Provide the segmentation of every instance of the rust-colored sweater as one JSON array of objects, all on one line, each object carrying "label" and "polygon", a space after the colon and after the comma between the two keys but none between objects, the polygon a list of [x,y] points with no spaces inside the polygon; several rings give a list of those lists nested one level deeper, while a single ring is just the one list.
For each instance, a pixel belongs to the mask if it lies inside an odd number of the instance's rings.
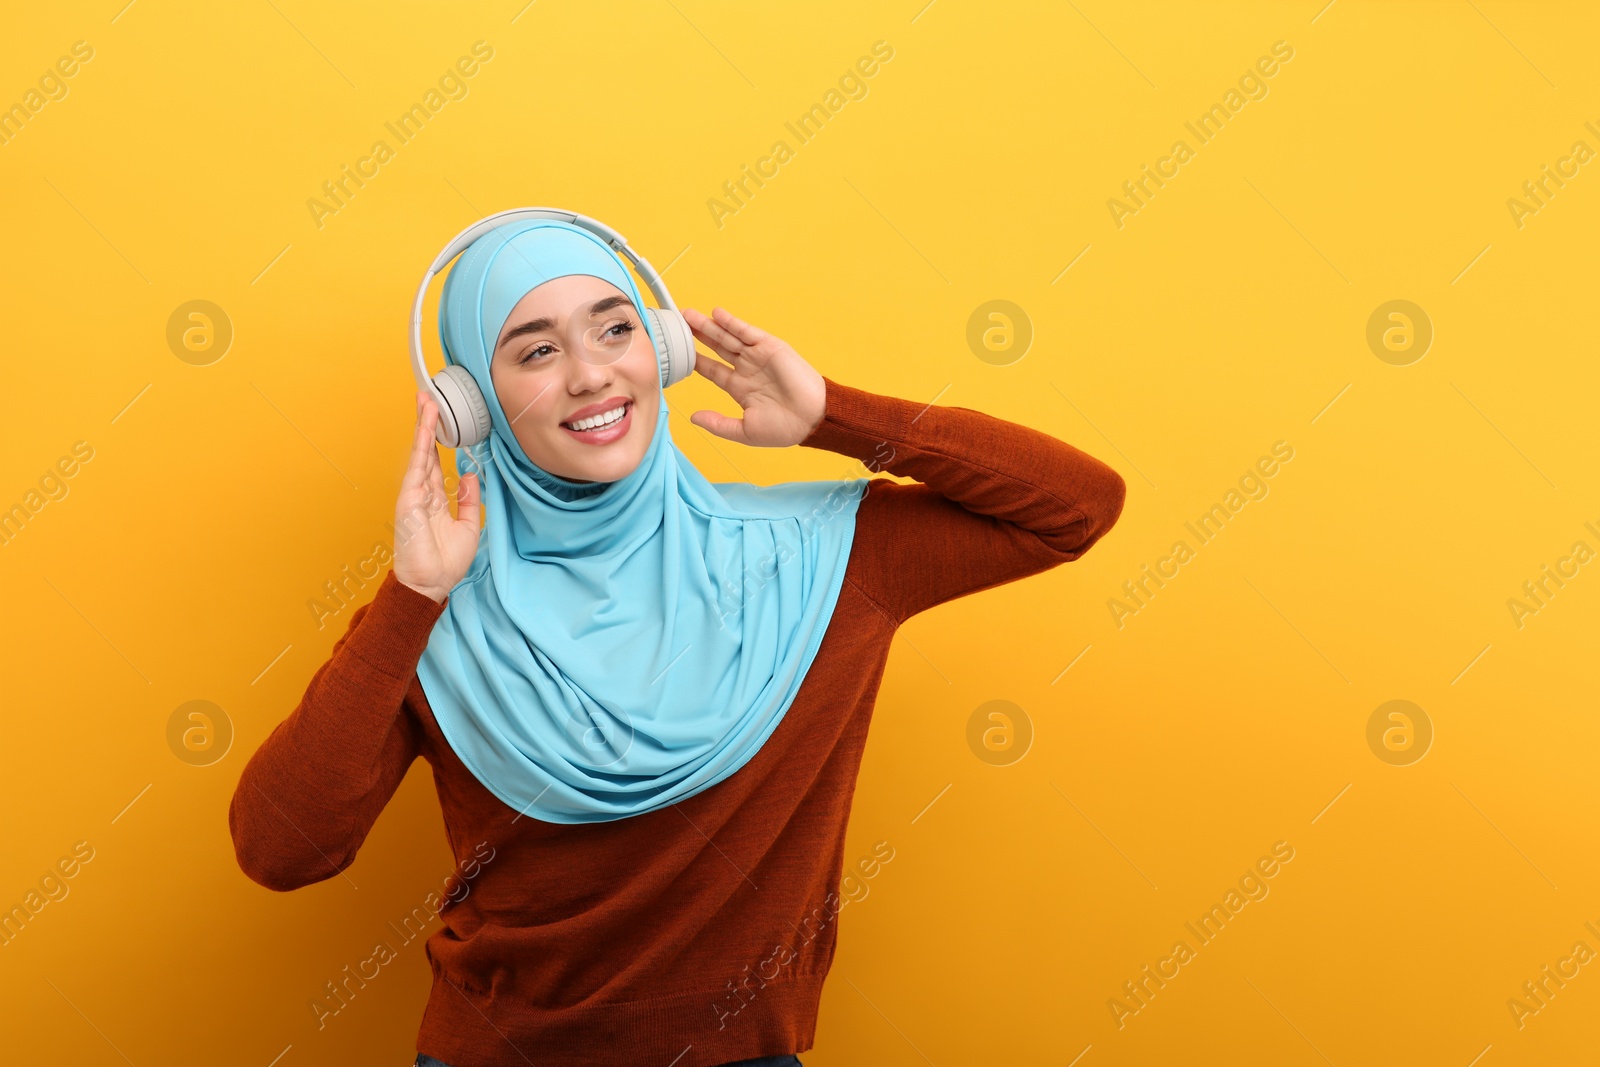
[{"label": "rust-colored sweater", "polygon": [[898,624],[926,608],[1075,560],[1104,535],[1122,512],[1125,481],[1106,464],[1044,433],[973,410],[881,396],[826,379],[825,417],[801,444],[842,454],[915,483],[874,478],[861,502],[844,583],[819,651],[790,709],[758,753],[734,775],[672,807],[604,824],[560,825],[520,815],[488,792],[458,760],[437,726],[414,670],[443,606],[387,574],[369,604],[361,606],[299,703],[246,764],[230,806],[229,823],[241,870],[266,888],[286,891],[330,878],[350,864],[384,806],[419,755],[431,765],[447,833],[461,872],[425,945],[434,978],[416,1048],[454,1067],[571,1067],[590,1064],[702,1067],[811,1049],[823,982],[834,956],[846,825],[882,669]]}]

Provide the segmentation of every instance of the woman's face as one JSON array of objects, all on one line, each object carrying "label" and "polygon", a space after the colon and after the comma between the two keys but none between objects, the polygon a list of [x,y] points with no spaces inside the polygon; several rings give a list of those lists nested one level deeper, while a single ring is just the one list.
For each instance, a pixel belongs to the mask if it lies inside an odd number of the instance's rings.
[{"label": "woman's face", "polygon": [[[532,462],[549,473],[574,481],[611,482],[627,476],[639,465],[653,438],[659,414],[660,373],[654,348],[633,302],[613,284],[590,275],[569,275],[543,283],[527,293],[508,315],[490,362],[493,387],[519,444]],[[572,422],[580,422],[591,428],[574,430]]]}]

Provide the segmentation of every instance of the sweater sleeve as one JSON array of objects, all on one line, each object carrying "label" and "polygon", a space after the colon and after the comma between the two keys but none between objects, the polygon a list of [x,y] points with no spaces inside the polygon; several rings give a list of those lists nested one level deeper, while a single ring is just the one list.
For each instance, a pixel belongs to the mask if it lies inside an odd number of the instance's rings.
[{"label": "sweater sleeve", "polygon": [[248,878],[272,890],[287,891],[332,877],[346,868],[421,749],[417,722],[403,705],[434,624],[446,606],[400,582],[390,570],[370,603],[357,608],[327,661],[317,670],[295,710],[276,727],[246,764],[229,806],[229,826],[239,865]]},{"label": "sweater sleeve", "polygon": [[1081,556],[1112,527],[1122,512],[1126,487],[1123,478],[1105,463],[1046,433],[966,408],[928,405],[869,392],[826,379],[825,416],[801,444],[859,458],[869,469],[915,479],[920,485],[872,479],[860,504],[849,575],[858,588],[897,624],[934,605],[1040,572]]}]

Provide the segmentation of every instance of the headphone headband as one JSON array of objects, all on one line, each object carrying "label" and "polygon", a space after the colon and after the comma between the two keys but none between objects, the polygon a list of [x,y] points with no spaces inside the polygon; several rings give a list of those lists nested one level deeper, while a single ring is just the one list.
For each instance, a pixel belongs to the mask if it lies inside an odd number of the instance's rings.
[{"label": "headphone headband", "polygon": [[[660,276],[646,259],[634,251],[620,233],[599,221],[577,213],[548,207],[529,207],[503,211],[489,216],[459,232],[434,259],[418,287],[413,304],[410,333],[411,358],[414,375],[419,388],[428,391],[442,411],[447,410],[447,402],[427,370],[422,344],[421,331],[423,308],[428,286],[436,274],[480,237],[507,222],[538,218],[551,219],[580,227],[603,239],[609,247],[632,263],[663,310],[676,311],[676,307]],[[640,315],[647,315],[647,309],[640,308]]]}]

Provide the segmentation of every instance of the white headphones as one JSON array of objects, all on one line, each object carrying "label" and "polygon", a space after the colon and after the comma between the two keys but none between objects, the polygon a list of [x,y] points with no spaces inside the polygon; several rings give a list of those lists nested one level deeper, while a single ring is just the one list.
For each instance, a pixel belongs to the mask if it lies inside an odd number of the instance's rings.
[{"label": "white headphones", "polygon": [[421,327],[424,298],[431,279],[482,235],[507,222],[544,217],[579,226],[602,238],[614,251],[631,261],[660,306],[638,309],[648,320],[653,333],[663,389],[691,375],[695,360],[694,339],[685,319],[679,313],[659,274],[643,257],[634,252],[619,233],[596,220],[575,213],[552,208],[534,207],[498,212],[459,232],[435,259],[417,288],[412,317],[410,347],[414,374],[419,388],[426,389],[437,403],[440,416],[435,439],[448,448],[469,448],[487,439],[493,426],[489,409],[476,381],[465,367],[448,363],[438,375],[428,376],[422,348]]}]

